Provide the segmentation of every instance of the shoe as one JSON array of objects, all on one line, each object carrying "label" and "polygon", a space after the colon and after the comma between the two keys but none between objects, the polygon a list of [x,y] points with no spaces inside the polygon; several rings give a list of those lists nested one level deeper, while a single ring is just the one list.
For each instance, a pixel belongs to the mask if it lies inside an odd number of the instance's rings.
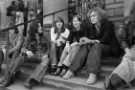
[{"label": "shoe", "polygon": [[70,70],[68,70],[64,76],[62,78],[67,80],[71,78],[73,76],[73,72]]},{"label": "shoe", "polygon": [[86,80],[87,84],[94,84],[96,81],[97,80],[97,76],[95,74],[91,73],[90,72],[89,77],[87,81]]},{"label": "shoe", "polygon": [[9,77],[8,79],[4,79],[1,83],[0,86],[7,87],[11,85],[13,82],[14,84],[14,77]]},{"label": "shoe", "polygon": [[8,76],[7,79],[4,80],[1,84],[1,86],[7,87],[14,83],[15,79],[15,76],[13,74],[12,76]]},{"label": "shoe", "polygon": [[31,79],[27,81],[26,82],[24,85],[24,87],[29,88],[27,89],[32,89],[34,87],[32,86],[39,85],[39,82],[34,79]]},{"label": "shoe", "polygon": [[66,69],[62,69],[61,73],[60,74],[61,77],[63,77],[66,73],[68,70]]},{"label": "shoe", "polygon": [[53,74],[56,75],[60,75],[61,71],[62,71],[62,67],[58,67],[55,73]]}]

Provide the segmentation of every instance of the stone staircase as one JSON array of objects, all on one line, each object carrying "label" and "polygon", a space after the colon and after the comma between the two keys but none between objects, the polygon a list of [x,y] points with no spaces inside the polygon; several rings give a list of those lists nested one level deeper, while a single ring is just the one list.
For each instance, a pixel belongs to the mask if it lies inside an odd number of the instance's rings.
[{"label": "stone staircase", "polygon": [[[49,75],[50,74],[45,75],[44,80],[43,80],[45,85],[48,84],[46,85],[51,85],[57,87],[62,87],[66,89],[73,90],[74,88],[81,87],[86,88],[86,90],[89,89],[96,90],[100,89],[98,90],[104,90],[104,86],[103,84],[104,78],[110,74],[116,66],[120,63],[120,59],[119,58],[115,58],[109,57],[107,58],[105,58],[102,62],[101,73],[99,77],[99,79],[95,85],[89,85],[86,83],[87,77],[88,79],[88,74],[87,74],[85,69],[81,71],[76,75],[78,76],[75,76],[68,80],[64,80],[63,78],[57,76]],[[24,80],[24,78],[26,79],[32,72],[36,66],[38,62],[32,63],[34,62],[31,62],[23,64],[22,69],[23,74],[19,77]],[[50,25],[46,25],[44,29],[44,33],[48,39],[50,39],[49,32]],[[82,90],[84,90],[83,88]]]},{"label": "stone staircase", "polygon": [[[108,77],[113,70],[114,70],[115,66],[109,66],[105,65],[101,67],[101,72],[96,83],[93,85],[88,85],[86,82],[86,81],[88,77],[88,75],[85,70],[80,71],[78,74],[72,77],[70,78],[72,79],[66,80],[59,76],[50,75],[49,73],[46,74],[43,79],[43,86],[50,86],[58,88],[63,88],[60,90],[78,90],[76,89],[83,90],[105,90],[104,87],[104,81],[105,77]],[[26,80],[27,77],[28,79],[28,77],[32,72],[35,69],[33,68],[35,67],[30,67],[30,64],[29,67],[23,67],[21,70],[22,72],[22,74],[21,74],[19,79],[22,81]],[[124,89],[119,89],[122,90],[134,90],[135,88],[135,87],[131,87],[133,88],[128,89],[130,88]],[[32,66],[35,64],[31,64],[31,66]]]},{"label": "stone staircase", "polygon": [[[99,69],[101,69],[101,73],[96,84],[92,85],[88,85],[86,82],[87,78],[88,78],[88,74],[87,74],[85,69],[81,71],[75,76],[68,80],[64,80],[63,78],[57,76],[49,75],[47,72],[47,76],[46,74],[43,80],[43,84],[46,86],[47,85],[58,88],[62,88],[62,90],[78,90],[76,89],[83,90],[105,90],[104,87],[104,83],[103,85],[104,79],[104,78],[110,74],[113,70],[120,62],[120,58],[115,58],[109,57],[107,58],[103,59],[101,63],[102,65],[103,66]],[[39,62],[38,61],[36,62],[27,62],[22,65],[21,69],[22,73],[19,77],[20,80],[23,81],[27,79],[25,78],[29,78],[28,77],[32,72],[35,68]],[[49,31],[50,25],[46,25],[44,28],[44,33],[48,39],[49,40],[50,40]]]},{"label": "stone staircase", "polygon": [[[57,88],[65,88],[62,90],[76,90],[76,88],[86,88],[84,89],[79,89],[82,90],[104,90],[104,84],[103,84],[105,77],[109,76],[107,75],[111,75],[110,74],[116,66],[112,65],[111,66],[109,65],[103,65],[101,68],[101,72],[99,78],[98,76],[98,80],[96,84],[92,85],[88,85],[86,82],[86,81],[88,77],[88,75],[85,69],[81,70],[77,75],[72,77],[72,78],[68,80],[64,80],[64,79],[58,76],[54,76],[47,73],[48,74],[44,76],[43,82],[45,82],[42,84],[46,85],[50,85]],[[23,64],[23,65],[21,69],[22,73],[20,76],[20,80],[26,80],[27,77],[28,79],[28,77],[32,72],[35,68],[37,64],[38,63],[27,63]],[[115,62],[114,60],[113,64]]]}]

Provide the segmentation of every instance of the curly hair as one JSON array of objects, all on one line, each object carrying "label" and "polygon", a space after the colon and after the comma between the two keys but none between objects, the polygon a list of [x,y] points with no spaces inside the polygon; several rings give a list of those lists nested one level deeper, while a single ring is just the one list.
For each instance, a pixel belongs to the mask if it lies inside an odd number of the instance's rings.
[{"label": "curly hair", "polygon": [[90,16],[92,12],[97,12],[99,16],[99,18],[100,20],[108,18],[107,17],[106,11],[98,7],[96,7],[91,9],[90,9],[87,14],[87,17],[91,17]]}]

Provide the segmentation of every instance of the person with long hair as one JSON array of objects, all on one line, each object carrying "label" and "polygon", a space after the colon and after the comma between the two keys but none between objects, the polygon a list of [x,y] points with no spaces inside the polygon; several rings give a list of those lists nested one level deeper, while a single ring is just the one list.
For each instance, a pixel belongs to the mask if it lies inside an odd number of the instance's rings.
[{"label": "person with long hair", "polygon": [[120,50],[120,46],[116,38],[114,31],[114,26],[112,22],[106,19],[108,18],[104,17],[106,15],[104,10],[103,10],[99,8],[94,8],[88,12],[89,21],[87,21],[85,28],[86,32],[86,36],[81,38],[80,41],[80,42],[84,44],[81,46],[74,59],[67,72],[63,77],[64,79],[68,79],[78,71],[81,67],[85,65],[86,67],[87,73],[88,71],[89,76],[86,82],[89,84],[93,84],[95,83],[97,79],[97,75],[99,74],[100,68],[100,63],[103,56],[117,56],[119,53],[121,49]]},{"label": "person with long hair", "polygon": [[68,69],[68,65],[69,67],[72,63],[72,59],[73,61],[74,57],[78,51],[80,46],[79,41],[80,38],[84,36],[84,32],[81,18],[79,15],[75,15],[73,18],[71,27],[71,31],[69,37],[67,41],[67,43],[64,49],[59,62],[58,65],[58,67],[55,73],[55,75],[58,75],[63,76],[66,72]]},{"label": "person with long hair", "polygon": [[[31,87],[36,84],[36,85],[42,81],[42,77],[43,78],[48,66],[49,61],[48,58],[48,50],[47,41],[43,34],[43,32],[40,27],[41,25],[36,21],[32,21],[34,22],[31,22],[28,29],[29,29],[28,32],[27,36],[25,40],[26,40],[23,44],[21,48],[20,53],[16,53],[19,54],[19,57],[18,57],[9,64],[8,65],[8,69],[5,74],[4,77],[1,82],[2,82],[2,86],[8,86],[14,82],[16,77],[16,75],[18,75],[21,71],[20,72],[20,67],[25,61],[28,62],[38,62],[42,61],[41,62],[36,68],[27,80],[25,84],[25,87],[29,88],[33,88]],[[29,11],[30,18],[31,19],[29,20],[37,18],[36,17],[36,13],[32,10]],[[23,37],[23,31],[19,30],[19,33],[20,31]],[[19,26],[18,29],[20,29]]]},{"label": "person with long hair", "polygon": [[[28,58],[29,60],[32,59],[37,59],[38,61],[38,58],[40,62],[41,61],[36,67],[35,69],[30,75],[26,81],[24,85],[26,88],[32,89],[34,85],[35,86],[36,86],[42,83],[43,83],[43,81],[44,75],[45,75],[48,68],[49,62],[49,55],[48,57],[49,51],[49,47],[48,42],[49,42],[46,38],[43,32],[43,30],[44,29],[40,28],[38,30],[38,34],[39,38],[38,41],[39,41],[37,46],[37,50],[32,57],[25,57],[26,62]],[[41,25],[39,26],[41,27]]]},{"label": "person with long hair", "polygon": [[54,73],[57,67],[58,62],[60,59],[61,54],[66,43],[66,41],[68,37],[70,32],[65,26],[64,20],[60,17],[58,17],[55,22],[53,27],[52,27],[50,32],[51,38],[51,58],[50,56],[51,60],[51,71]]},{"label": "person with long hair", "polygon": [[130,13],[128,17],[128,21],[125,21],[123,29],[124,30],[122,35],[123,37],[122,41],[123,43],[122,45],[125,52],[124,56],[122,57],[121,62],[113,71],[109,76],[109,77],[105,79],[105,83],[104,83],[106,90],[118,90],[119,88],[130,87],[132,86],[132,81],[134,81],[135,77],[135,6],[134,8],[135,4],[135,3],[133,3],[133,7],[131,9]]},{"label": "person with long hair", "polygon": [[[9,49],[7,51],[7,57],[8,57],[6,61],[5,60],[6,66],[6,67],[4,71],[4,75],[1,79],[0,82],[2,86],[8,86],[11,82],[13,80],[11,80],[14,76],[14,71],[12,71],[16,62],[18,59],[20,55],[22,46],[23,46],[24,39],[23,36],[23,31],[24,27],[25,26],[21,25],[17,27],[12,30],[10,30],[9,35],[9,47],[8,47]],[[15,22],[16,21],[15,25],[22,23],[23,23],[23,13],[18,11],[16,13],[16,18]]]}]

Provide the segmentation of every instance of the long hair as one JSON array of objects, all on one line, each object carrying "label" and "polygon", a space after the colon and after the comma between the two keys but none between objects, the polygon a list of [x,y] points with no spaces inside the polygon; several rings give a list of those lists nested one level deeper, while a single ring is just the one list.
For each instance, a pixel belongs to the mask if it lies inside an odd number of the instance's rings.
[{"label": "long hair", "polygon": [[102,21],[103,19],[107,19],[107,16],[106,11],[98,7],[94,7],[96,8],[92,8],[92,9],[88,11],[87,16],[89,18],[92,12],[97,12],[99,19],[99,21]]},{"label": "long hair", "polygon": [[80,29],[82,25],[82,21],[81,16],[77,15],[74,15],[72,19],[72,22],[71,27],[72,31],[76,31],[76,29],[73,25],[73,22],[74,18],[77,18],[80,23],[81,21],[80,27]]},{"label": "long hair", "polygon": [[[54,23],[54,27],[55,31],[54,32],[56,33],[61,33],[65,31],[65,25],[64,21],[61,17],[57,17],[56,21]],[[62,22],[63,25],[60,32],[58,30],[58,29],[56,25],[57,22]]]}]

